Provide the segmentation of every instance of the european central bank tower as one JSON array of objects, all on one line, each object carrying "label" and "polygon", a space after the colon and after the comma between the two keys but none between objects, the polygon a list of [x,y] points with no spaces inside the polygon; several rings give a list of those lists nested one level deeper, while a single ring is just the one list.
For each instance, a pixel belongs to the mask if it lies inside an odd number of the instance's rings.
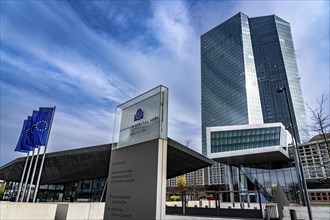
[{"label": "european central bank tower", "polygon": [[201,36],[201,80],[202,102],[202,153],[206,156],[206,127],[236,125],[247,125],[280,122],[286,127],[291,126],[288,107],[285,94],[277,94],[278,88],[285,87],[288,95],[288,101],[291,108],[298,143],[307,141],[309,137],[304,104],[293,42],[289,23],[275,15],[251,18],[243,13],[239,13],[227,20]]}]

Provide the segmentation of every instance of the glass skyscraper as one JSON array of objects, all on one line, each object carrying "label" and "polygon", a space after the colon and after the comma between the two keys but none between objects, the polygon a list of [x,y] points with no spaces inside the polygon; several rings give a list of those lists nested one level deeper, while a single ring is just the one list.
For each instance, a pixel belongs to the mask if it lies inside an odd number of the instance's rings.
[{"label": "glass skyscraper", "polygon": [[[298,188],[295,170],[288,156],[284,158],[277,158],[273,157],[263,158],[257,156],[260,147],[260,152],[273,146],[287,147],[287,143],[279,143],[279,132],[277,127],[269,124],[279,122],[283,124],[282,129],[287,128],[291,133],[289,111],[285,94],[278,94],[277,89],[285,87],[288,97],[297,142],[306,142],[309,137],[306,117],[299,76],[291,32],[289,23],[275,15],[251,18],[241,12],[232,17],[201,36],[201,77],[202,105],[202,153],[211,157],[217,162],[232,161],[235,156],[242,154],[244,159],[243,150],[253,152],[245,157],[250,159],[251,164],[241,163],[225,162],[228,166],[224,170],[231,174],[222,174],[219,183],[226,182],[230,190],[256,189],[250,183],[255,183],[265,190],[263,194],[267,200],[274,197],[274,189],[279,182],[291,202],[297,201],[296,193]],[[210,180],[214,179],[213,174],[219,163],[209,168]],[[236,126],[247,125],[246,131],[235,129]],[[222,131],[222,127],[230,127],[228,131]],[[235,179],[235,172],[239,173],[240,177]],[[231,177],[234,181],[227,182]]]},{"label": "glass skyscraper", "polygon": [[289,104],[293,112],[293,122],[297,132],[296,137],[298,142],[305,142],[309,138],[305,111],[292,37],[289,23],[275,15],[251,18],[241,12],[201,36],[201,80],[202,102],[202,153],[206,155],[206,127],[235,125],[258,124],[280,122],[287,128],[291,124],[285,95],[276,93],[278,88],[285,86],[289,99]]},{"label": "glass skyscraper", "polygon": [[293,122],[297,132],[295,135],[298,142],[307,142],[309,138],[304,102],[302,95],[300,80],[296,60],[295,52],[289,23],[274,15],[272,16],[259,17],[249,19],[252,42],[259,87],[264,123],[281,122],[287,127],[290,125],[290,118],[284,94],[280,95],[274,92],[280,87],[285,86],[289,95],[289,103],[290,107],[293,111]]}]

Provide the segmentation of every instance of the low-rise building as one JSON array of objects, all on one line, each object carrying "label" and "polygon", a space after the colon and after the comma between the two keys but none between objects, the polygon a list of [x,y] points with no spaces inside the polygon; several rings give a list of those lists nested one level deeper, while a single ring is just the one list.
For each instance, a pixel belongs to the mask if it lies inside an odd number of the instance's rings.
[{"label": "low-rise building", "polygon": [[298,145],[299,153],[305,176],[307,184],[310,200],[313,203],[330,203],[330,143],[330,134],[326,134],[324,139],[323,135],[318,135],[312,138],[309,142],[302,144]]}]

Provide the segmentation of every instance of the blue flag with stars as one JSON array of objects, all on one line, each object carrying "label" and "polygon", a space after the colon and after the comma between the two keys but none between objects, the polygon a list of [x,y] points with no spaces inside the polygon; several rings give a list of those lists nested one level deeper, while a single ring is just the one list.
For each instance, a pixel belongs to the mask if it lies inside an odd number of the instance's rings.
[{"label": "blue flag with stars", "polygon": [[35,138],[34,137],[35,134],[34,133],[36,130],[36,124],[38,115],[38,111],[33,110],[32,116],[31,119],[31,129],[28,131],[29,135],[29,142],[31,145],[32,146],[36,148],[42,145],[39,144],[41,143],[36,142]]},{"label": "blue flag with stars", "polygon": [[32,116],[28,116],[27,121],[26,119],[26,124],[24,133],[24,137],[23,139],[26,144],[30,146],[35,147],[33,140],[33,125],[34,127],[33,122],[33,118]]},{"label": "blue flag with stars", "polygon": [[27,153],[33,149],[32,146],[31,146],[27,144],[25,132],[27,128],[27,120],[24,120],[23,126],[22,129],[17,145],[15,149],[15,151],[24,152],[22,153]]},{"label": "blue flag with stars", "polygon": [[33,145],[37,147],[38,146],[45,146],[49,133],[50,127],[52,122],[53,112],[56,108],[39,108],[39,112],[34,112],[34,117],[32,117],[33,124],[32,137]]}]

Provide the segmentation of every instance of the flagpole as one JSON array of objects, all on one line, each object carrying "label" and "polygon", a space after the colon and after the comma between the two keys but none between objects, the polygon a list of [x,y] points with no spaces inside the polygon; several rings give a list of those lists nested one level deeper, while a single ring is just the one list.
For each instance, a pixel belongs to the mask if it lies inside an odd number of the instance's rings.
[{"label": "flagpole", "polygon": [[35,150],[33,147],[33,152],[31,156],[31,159],[28,171],[26,178],[24,187],[23,188],[23,192],[22,196],[20,200],[20,202],[23,202],[26,188],[27,187],[27,183],[29,178],[30,172],[32,166],[33,160]]},{"label": "flagpole", "polygon": [[54,108],[54,109],[52,113],[51,123],[50,124],[48,133],[44,149],[44,151],[40,167],[37,181],[36,185],[33,199],[33,203],[35,203],[38,191],[39,185],[40,180],[42,171],[43,169],[44,161],[46,153],[46,151],[48,143],[50,133],[52,125],[53,120],[56,107],[55,105]]},{"label": "flagpole", "polygon": [[29,157],[30,151],[28,151],[26,160],[23,171],[19,187],[18,192],[16,198],[16,202],[20,201],[19,200],[20,195],[21,191],[24,178],[27,165]]},{"label": "flagpole", "polygon": [[36,160],[35,162],[33,171],[30,183],[30,185],[28,193],[27,200],[26,202],[29,202],[30,195],[33,182],[35,174],[36,169],[37,167],[38,161],[40,150],[41,147],[39,145],[38,150]]}]

